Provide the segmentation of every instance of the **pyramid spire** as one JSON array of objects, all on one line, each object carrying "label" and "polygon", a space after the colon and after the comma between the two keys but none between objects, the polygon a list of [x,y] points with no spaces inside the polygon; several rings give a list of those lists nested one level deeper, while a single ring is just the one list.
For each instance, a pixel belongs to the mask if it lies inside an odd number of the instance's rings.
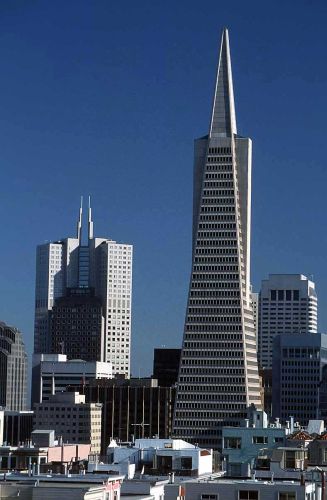
[{"label": "pyramid spire", "polygon": [[215,92],[212,113],[209,136],[212,137],[231,137],[232,135],[237,133],[235,111],[234,97],[232,75],[229,41],[228,30],[225,28],[222,35],[217,73]]}]

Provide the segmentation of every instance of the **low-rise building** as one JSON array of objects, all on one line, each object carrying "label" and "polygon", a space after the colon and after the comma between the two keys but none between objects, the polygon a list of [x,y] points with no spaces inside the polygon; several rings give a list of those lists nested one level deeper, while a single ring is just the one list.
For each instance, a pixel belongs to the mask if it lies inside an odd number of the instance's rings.
[{"label": "low-rise building", "polygon": [[63,392],[50,397],[49,400],[34,405],[34,429],[54,429],[57,439],[61,438],[63,442],[76,443],[91,443],[91,453],[100,453],[101,447],[101,425],[102,405],[98,403],[85,403],[85,396],[81,395],[77,392]]},{"label": "low-rise building", "polygon": [[31,437],[31,433],[33,429],[33,411],[6,411],[0,410],[0,445],[6,444],[4,445],[18,446],[22,444],[27,444]]},{"label": "low-rise building", "polygon": [[[123,477],[115,475],[111,476],[95,475],[73,475],[69,476],[60,474],[53,475],[49,474],[45,475],[35,475],[32,477],[22,474],[8,474],[0,476],[0,498],[14,498],[18,497],[24,500],[55,500],[58,498],[73,500],[120,500],[120,491]],[[137,500],[136,496],[133,500]]]},{"label": "low-rise building", "polygon": [[222,453],[224,460],[224,469],[227,475],[231,477],[250,477],[252,468],[254,467],[255,460],[260,452],[273,449],[286,444],[286,438],[290,431],[290,426],[284,428],[277,419],[274,424],[268,424],[267,414],[262,411],[253,411],[248,419],[246,419],[244,425],[240,427],[224,427],[222,432],[223,440],[223,448]]},{"label": "low-rise building", "polygon": [[143,475],[162,477],[166,479],[172,475],[176,475],[186,477],[197,477],[207,474],[211,474],[213,469],[213,453],[211,449],[203,449],[179,439],[136,439],[134,443],[130,443],[125,445],[119,445],[113,440],[108,447],[106,456],[90,455],[88,469],[89,472],[98,471],[115,471],[126,475],[126,477],[132,479],[136,471],[141,471]]},{"label": "low-rise building", "polygon": [[188,481],[184,483],[185,500],[276,500],[320,500],[321,488],[316,482],[310,482],[306,483],[299,481],[267,481],[222,479],[216,480],[204,479],[206,480]]},{"label": "low-rise building", "polygon": [[24,471],[32,471],[34,466],[35,470],[40,469],[40,467],[45,466],[46,470],[52,469],[51,464],[54,463],[66,464],[67,466],[78,460],[87,460],[90,453],[90,445],[86,444],[62,444],[54,443],[53,445],[47,446],[39,446],[37,445],[12,447],[10,446],[4,446],[0,447],[0,470],[6,472],[11,470]]}]

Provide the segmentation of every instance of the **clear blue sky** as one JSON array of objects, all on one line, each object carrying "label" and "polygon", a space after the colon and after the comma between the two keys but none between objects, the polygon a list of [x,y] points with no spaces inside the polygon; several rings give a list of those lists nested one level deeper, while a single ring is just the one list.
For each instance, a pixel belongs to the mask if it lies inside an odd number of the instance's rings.
[{"label": "clear blue sky", "polygon": [[164,0],[160,1],[64,0],[2,0],[0,4],[0,152],[1,177],[0,319],[19,327],[23,332],[30,351],[32,346],[35,260],[35,248],[38,243],[74,234],[80,194],[92,194],[96,234],[134,244],[133,371],[135,375],[151,373],[153,346],[180,346],[181,342],[190,268],[191,236],[193,138],[207,134],[221,28],[228,26],[230,33],[237,116],[239,133],[253,138],[254,155],[253,162],[252,279],[256,288],[268,273],[303,273],[314,276],[319,294],[320,329],[327,331],[326,205],[327,5],[324,1],[281,1],[271,2]]}]

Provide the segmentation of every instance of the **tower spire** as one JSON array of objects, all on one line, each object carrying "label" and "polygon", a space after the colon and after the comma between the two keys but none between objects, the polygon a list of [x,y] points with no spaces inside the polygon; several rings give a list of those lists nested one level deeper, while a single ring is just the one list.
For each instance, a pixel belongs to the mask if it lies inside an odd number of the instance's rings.
[{"label": "tower spire", "polygon": [[237,133],[236,122],[234,98],[232,74],[229,40],[228,31],[226,27],[222,34],[219,57],[214,98],[209,136],[212,137],[231,137],[232,135]]},{"label": "tower spire", "polygon": [[91,201],[91,197],[89,194],[88,203],[88,240],[93,239],[93,225],[92,216]]},{"label": "tower spire", "polygon": [[77,239],[79,240],[79,244],[81,244],[82,232],[82,221],[83,203],[83,196],[81,196],[80,206],[79,213],[79,217],[77,225]]}]

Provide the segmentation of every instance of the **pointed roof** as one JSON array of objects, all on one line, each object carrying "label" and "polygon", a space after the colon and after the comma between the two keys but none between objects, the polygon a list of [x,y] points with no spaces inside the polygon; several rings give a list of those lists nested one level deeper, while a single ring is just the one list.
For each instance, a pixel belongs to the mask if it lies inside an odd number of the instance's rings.
[{"label": "pointed roof", "polygon": [[92,216],[91,201],[91,197],[89,194],[88,205],[88,240],[93,239],[93,225]]},{"label": "pointed roof", "polygon": [[235,111],[234,97],[232,75],[229,41],[228,30],[225,28],[222,35],[217,73],[215,92],[212,113],[209,136],[212,137],[231,137],[232,135],[237,133]]},{"label": "pointed roof", "polygon": [[79,218],[77,224],[77,238],[79,241],[79,243],[81,243],[82,237],[82,222],[83,204],[83,196],[81,196],[80,206],[79,213]]}]

